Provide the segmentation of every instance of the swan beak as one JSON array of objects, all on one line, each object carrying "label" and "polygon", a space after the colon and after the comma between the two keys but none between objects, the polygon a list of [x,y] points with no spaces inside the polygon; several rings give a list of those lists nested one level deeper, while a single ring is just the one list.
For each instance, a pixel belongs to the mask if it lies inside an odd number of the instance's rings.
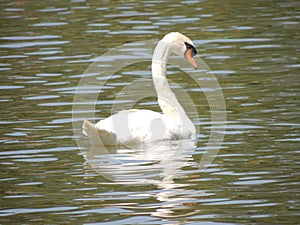
[{"label": "swan beak", "polygon": [[187,49],[184,55],[186,59],[187,58],[188,61],[193,65],[196,70],[198,66],[193,56],[193,51],[192,49],[188,49],[188,51]]}]

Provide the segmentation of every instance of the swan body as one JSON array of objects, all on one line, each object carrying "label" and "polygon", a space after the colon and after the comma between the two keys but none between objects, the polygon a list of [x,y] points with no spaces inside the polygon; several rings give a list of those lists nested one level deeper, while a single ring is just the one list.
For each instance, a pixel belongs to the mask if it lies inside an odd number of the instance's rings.
[{"label": "swan body", "polygon": [[94,124],[86,120],[83,123],[83,133],[88,136],[91,140],[100,139],[100,143],[104,145],[116,145],[121,144],[125,145],[130,144],[146,143],[155,141],[164,140],[193,139],[195,135],[195,127],[176,98],[169,85],[166,76],[166,68],[168,56],[172,53],[184,56],[196,69],[197,65],[193,57],[197,53],[191,40],[183,34],[176,32],[171,32],[158,42],[152,58],[152,76],[155,89],[157,93],[158,103],[162,111],[162,113],[144,109],[140,110],[135,109],[125,110],[119,112]]}]

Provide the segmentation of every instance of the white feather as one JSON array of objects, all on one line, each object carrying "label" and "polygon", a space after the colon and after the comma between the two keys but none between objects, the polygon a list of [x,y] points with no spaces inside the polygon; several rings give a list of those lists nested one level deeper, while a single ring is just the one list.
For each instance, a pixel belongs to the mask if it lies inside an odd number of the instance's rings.
[{"label": "white feather", "polygon": [[83,133],[95,141],[94,139],[100,139],[103,145],[115,145],[122,144],[126,145],[132,143],[145,143],[160,140],[187,139],[193,138],[195,134],[195,127],[178,101],[175,95],[170,88],[166,76],[166,67],[167,59],[171,52],[184,55],[186,48],[185,42],[193,45],[192,41],[184,35],[177,32],[173,32],[166,35],[158,44],[154,51],[154,54],[152,60],[152,75],[154,84],[158,97],[158,102],[161,109],[162,113],[155,112],[150,110],[140,110],[134,109],[121,111],[95,124],[85,121],[83,124]]}]

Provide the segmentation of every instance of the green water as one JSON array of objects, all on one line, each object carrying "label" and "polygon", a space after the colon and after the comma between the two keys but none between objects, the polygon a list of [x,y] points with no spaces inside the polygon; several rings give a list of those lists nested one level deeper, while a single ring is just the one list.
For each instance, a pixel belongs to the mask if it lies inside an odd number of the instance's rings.
[{"label": "green water", "polygon": [[[176,1],[84,1],[1,1],[0,6],[1,17],[0,68],[1,77],[0,98],[1,149],[0,154],[0,224],[211,224],[297,224],[299,212],[299,86],[299,3],[295,1]],[[126,43],[160,38],[170,31],[179,31],[189,36],[194,41],[199,56],[207,63],[220,84],[226,102],[227,126],[223,145],[209,169],[201,170],[196,166],[203,154],[203,150],[208,142],[211,128],[210,109],[203,90],[197,87],[178,70],[170,68],[170,78],[180,85],[193,100],[198,111],[200,131],[196,150],[187,157],[188,163],[181,167],[172,184],[166,185],[150,182],[152,176],[133,184],[112,182],[101,175],[85,161],[76,142],[73,131],[72,116],[73,98],[80,79],[93,60],[111,49]],[[115,78],[110,80],[109,88],[103,89],[96,108],[97,119],[109,116],[114,97],[122,88],[140,78],[150,79],[150,63],[138,63],[118,72]],[[136,106],[159,111],[153,96]],[[137,179],[140,173],[133,174],[128,179]],[[154,169],[152,174],[163,178],[163,174],[158,175]],[[125,157],[136,153],[124,152]],[[147,169],[151,170],[152,166],[147,164]]]}]

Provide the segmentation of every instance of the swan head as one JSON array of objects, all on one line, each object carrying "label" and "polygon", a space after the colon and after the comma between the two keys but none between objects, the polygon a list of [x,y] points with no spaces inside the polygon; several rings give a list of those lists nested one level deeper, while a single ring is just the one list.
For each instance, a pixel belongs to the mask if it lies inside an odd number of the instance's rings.
[{"label": "swan head", "polygon": [[178,32],[171,32],[163,37],[162,42],[170,43],[171,45],[171,52],[172,52],[178,55],[183,56],[196,68],[197,68],[197,64],[194,58],[194,57],[197,53],[197,51],[191,39],[184,35]]}]

